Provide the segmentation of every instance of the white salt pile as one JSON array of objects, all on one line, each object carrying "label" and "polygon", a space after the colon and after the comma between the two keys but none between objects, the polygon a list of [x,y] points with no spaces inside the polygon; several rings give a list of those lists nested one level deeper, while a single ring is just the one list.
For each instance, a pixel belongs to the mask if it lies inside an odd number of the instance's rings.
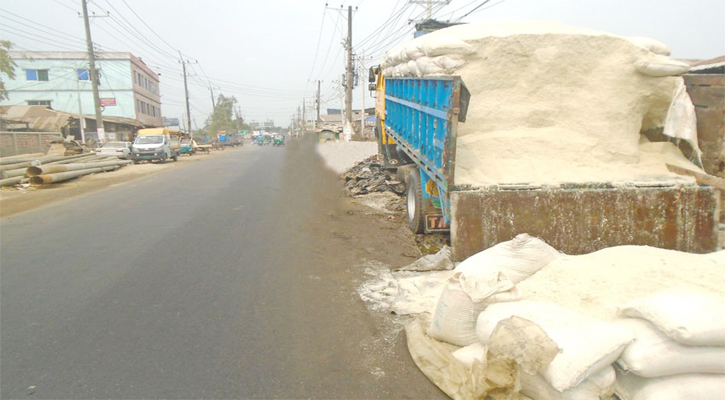
[{"label": "white salt pile", "polygon": [[[673,98],[683,85],[680,75],[688,70],[687,65],[667,58],[667,46],[650,39],[629,39],[606,33],[543,22],[539,23],[510,23],[458,25],[425,35],[391,49],[382,63],[386,76],[418,76],[448,74],[460,75],[472,95],[466,121],[458,125],[455,183],[481,186],[497,183],[521,183],[554,184],[564,182],[615,182],[639,180],[679,180],[691,182],[668,171],[664,164],[668,163],[698,170],[672,143],[651,144],[641,138],[641,132],[664,127]],[[694,119],[679,120],[681,131],[694,132]],[[685,95],[685,109],[694,107]]]},{"label": "white salt pile", "polygon": [[523,298],[551,302],[592,317],[605,320],[614,320],[617,316],[618,309],[632,300],[659,292],[677,289],[688,289],[713,293],[725,297],[725,251],[708,254],[694,254],[645,246],[618,246],[603,249],[593,253],[575,256],[563,256],[557,259],[517,286]]}]

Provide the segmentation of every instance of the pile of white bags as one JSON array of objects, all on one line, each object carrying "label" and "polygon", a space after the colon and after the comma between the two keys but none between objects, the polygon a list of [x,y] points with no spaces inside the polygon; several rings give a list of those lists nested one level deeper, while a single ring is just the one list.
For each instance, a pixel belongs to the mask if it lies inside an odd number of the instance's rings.
[{"label": "pile of white bags", "polygon": [[[509,372],[518,379],[519,392],[534,399],[596,400],[617,394],[622,400],[693,398],[701,399],[720,398],[725,391],[725,316],[725,252],[699,255],[642,246],[619,246],[580,256],[563,255],[539,239],[524,234],[476,254],[457,266],[443,288],[425,336],[452,345],[450,359],[459,361],[460,367],[472,371],[489,368],[492,355],[502,353],[490,340],[506,323],[507,335],[512,342],[528,344],[518,350],[509,345],[503,357],[514,361],[517,366]],[[531,324],[542,331],[545,339],[553,343],[558,351],[547,364],[529,369],[519,361],[538,356],[537,343],[531,343]],[[527,321],[528,325],[511,324],[512,318]],[[474,392],[477,379],[471,378],[467,383]],[[450,380],[439,375],[438,380],[445,382]]]},{"label": "pile of white bags", "polygon": [[584,398],[582,397],[569,397],[574,393],[595,391],[598,396],[611,394],[614,377],[612,366],[624,349],[633,339],[632,333],[627,329],[579,314],[558,305],[542,302],[524,300],[519,302],[503,303],[491,305],[479,315],[476,330],[479,340],[486,345],[497,323],[512,316],[517,316],[531,321],[540,326],[559,348],[559,352],[550,364],[541,371],[538,377],[527,376],[522,383],[522,393],[535,399],[542,386],[547,392],[560,394],[562,398]]},{"label": "pile of white bags", "polygon": [[720,399],[725,392],[725,319],[725,299],[706,292],[683,291],[669,291],[632,301],[620,311],[623,316],[630,317],[617,322],[620,326],[627,327],[635,333],[636,341],[628,346],[618,361],[616,392],[622,400],[667,399]]},{"label": "pile of white bags", "polygon": [[501,243],[470,257],[457,266],[440,296],[427,334],[432,338],[459,346],[467,346],[476,342],[477,338],[475,330],[476,318],[489,304],[519,300],[520,296],[515,284],[530,276],[560,255],[556,250],[541,240],[525,234],[520,234],[510,241]]}]

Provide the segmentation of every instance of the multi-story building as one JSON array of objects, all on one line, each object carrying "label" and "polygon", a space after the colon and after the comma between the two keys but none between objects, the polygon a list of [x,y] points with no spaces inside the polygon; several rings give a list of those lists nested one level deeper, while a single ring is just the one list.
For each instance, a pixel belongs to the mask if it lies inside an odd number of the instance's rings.
[{"label": "multi-story building", "polygon": [[[47,105],[56,110],[93,117],[95,110],[87,53],[81,52],[11,51],[10,55],[16,64],[15,71],[15,79],[5,81],[8,99],[0,101],[0,105]],[[162,126],[162,119],[159,86],[159,78],[142,60],[127,52],[103,52],[96,54],[96,67],[99,71],[99,90],[103,115],[133,119],[146,126]]]}]

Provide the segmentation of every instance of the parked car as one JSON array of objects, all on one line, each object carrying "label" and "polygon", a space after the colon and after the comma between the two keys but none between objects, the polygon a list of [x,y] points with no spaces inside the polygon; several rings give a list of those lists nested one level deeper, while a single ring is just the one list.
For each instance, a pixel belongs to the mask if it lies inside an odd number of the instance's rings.
[{"label": "parked car", "polygon": [[116,156],[123,159],[131,159],[131,142],[117,141],[112,141],[104,144],[100,147],[94,150],[95,153],[99,155],[110,156]]}]

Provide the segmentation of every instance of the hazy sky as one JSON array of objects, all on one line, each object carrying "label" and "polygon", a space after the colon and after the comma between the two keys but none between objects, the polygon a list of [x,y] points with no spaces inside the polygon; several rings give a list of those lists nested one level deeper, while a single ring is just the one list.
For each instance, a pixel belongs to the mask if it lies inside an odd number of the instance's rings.
[{"label": "hazy sky", "polygon": [[[101,51],[127,51],[143,59],[152,69],[161,74],[162,111],[164,116],[181,118],[184,111],[184,92],[178,51],[189,61],[191,114],[195,124],[201,128],[212,109],[210,86],[216,95],[235,96],[247,122],[274,119],[277,125],[286,126],[305,101],[311,114],[318,79],[321,83],[322,110],[341,107],[341,97],[337,88],[346,60],[342,45],[347,29],[347,6],[353,6],[353,49],[367,67],[378,62],[389,47],[412,37],[413,24],[408,21],[424,18],[425,9],[406,0],[326,0],[292,0],[91,0],[88,11],[100,17],[92,19],[92,38]],[[707,59],[725,55],[725,0],[501,0],[451,0],[447,6],[435,7],[434,18],[465,22],[547,20],[629,36],[646,36],[660,40],[671,48],[675,58]],[[15,50],[47,50],[86,51],[80,0],[0,0],[0,39],[12,40]],[[358,86],[353,95],[355,109],[361,106],[363,93]],[[366,91],[365,106],[373,106],[373,100]]]}]

